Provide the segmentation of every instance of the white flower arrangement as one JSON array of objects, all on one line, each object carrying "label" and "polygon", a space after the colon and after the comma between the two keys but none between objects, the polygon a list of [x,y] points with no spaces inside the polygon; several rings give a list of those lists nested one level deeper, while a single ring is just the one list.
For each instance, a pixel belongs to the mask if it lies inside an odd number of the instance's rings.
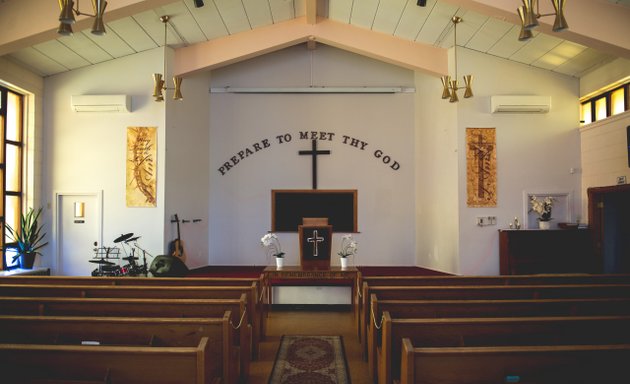
[{"label": "white flower arrangement", "polygon": [[530,212],[534,212],[538,214],[540,221],[551,221],[551,214],[553,205],[555,198],[548,196],[541,200],[538,199],[534,194],[530,199],[530,203],[531,207]]},{"label": "white flower arrangement", "polygon": [[261,238],[261,245],[266,248],[268,256],[270,254],[277,258],[281,258],[284,256],[284,252],[282,252],[280,243],[278,238],[276,234],[272,233],[268,233]]},{"label": "white flower arrangement", "polygon": [[340,252],[337,254],[343,258],[356,254],[357,250],[357,242],[353,240],[352,236],[351,234],[347,234],[342,237],[342,240]]}]

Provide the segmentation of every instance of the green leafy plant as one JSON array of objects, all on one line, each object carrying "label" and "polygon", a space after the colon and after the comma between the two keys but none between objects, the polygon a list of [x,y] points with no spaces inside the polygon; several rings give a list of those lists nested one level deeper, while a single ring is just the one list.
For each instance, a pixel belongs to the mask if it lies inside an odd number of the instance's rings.
[{"label": "green leafy plant", "polygon": [[26,214],[22,214],[20,220],[20,227],[16,229],[12,228],[9,224],[6,224],[6,228],[9,242],[6,247],[16,249],[16,256],[14,256],[14,263],[21,255],[32,254],[42,254],[39,250],[48,244],[48,242],[44,242],[46,235],[45,231],[43,234],[43,226],[40,226],[38,220],[42,212],[42,208],[40,208],[36,211],[30,207]]}]

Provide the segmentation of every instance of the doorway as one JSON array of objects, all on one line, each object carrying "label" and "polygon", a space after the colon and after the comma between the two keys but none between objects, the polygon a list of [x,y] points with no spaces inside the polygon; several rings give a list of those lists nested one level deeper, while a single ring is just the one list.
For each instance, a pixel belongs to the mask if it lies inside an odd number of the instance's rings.
[{"label": "doorway", "polygon": [[619,186],[588,188],[589,221],[592,231],[596,254],[601,263],[601,269],[603,273],[630,273],[630,185],[621,185]]},{"label": "doorway", "polygon": [[56,193],[56,237],[57,251],[56,274],[64,276],[90,276],[92,272],[98,265],[88,262],[94,257],[96,248],[102,245],[102,192],[86,193]]}]

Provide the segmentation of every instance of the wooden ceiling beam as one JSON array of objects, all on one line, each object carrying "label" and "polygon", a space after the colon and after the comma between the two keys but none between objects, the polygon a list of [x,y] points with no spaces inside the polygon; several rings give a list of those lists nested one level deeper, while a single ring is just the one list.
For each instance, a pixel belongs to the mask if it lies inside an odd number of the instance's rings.
[{"label": "wooden ceiling beam", "polygon": [[175,50],[174,71],[178,76],[184,76],[221,67],[306,42],[311,40],[392,64],[438,76],[448,74],[447,50],[442,48],[419,43],[325,19],[321,19],[315,24],[308,24],[306,17],[295,19],[216,39]]}]

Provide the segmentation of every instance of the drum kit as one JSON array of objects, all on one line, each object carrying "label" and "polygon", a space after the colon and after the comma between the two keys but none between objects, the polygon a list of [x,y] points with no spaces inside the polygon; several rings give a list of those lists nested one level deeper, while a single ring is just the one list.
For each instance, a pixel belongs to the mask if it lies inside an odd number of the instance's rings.
[{"label": "drum kit", "polygon": [[[96,242],[94,250],[95,256],[88,262],[98,264],[96,269],[92,271],[92,276],[147,276],[148,271],[147,262],[147,256],[152,257],[148,252],[140,247],[137,242],[140,236],[136,236],[132,233],[127,233],[118,237],[113,241],[117,246],[111,247],[98,247]],[[136,254],[136,250],[142,253],[142,263],[136,262],[140,259]],[[124,260],[127,264],[122,265],[117,264],[116,260]],[[120,249],[117,244],[123,249],[125,256],[120,258]]]}]

